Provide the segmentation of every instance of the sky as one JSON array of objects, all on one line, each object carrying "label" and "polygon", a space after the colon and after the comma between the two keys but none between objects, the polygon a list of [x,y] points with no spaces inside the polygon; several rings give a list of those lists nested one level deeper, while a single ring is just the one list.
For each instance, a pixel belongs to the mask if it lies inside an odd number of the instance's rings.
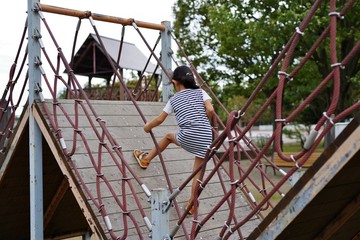
[{"label": "sky", "polygon": [[[167,21],[174,22],[173,18],[172,7],[176,0],[133,0],[129,1],[109,0],[64,0],[60,1],[50,0],[41,0],[42,4],[83,11],[90,11],[94,13],[111,16],[125,18],[132,18],[136,20],[159,24],[163,21]],[[9,70],[16,56],[20,40],[24,27],[27,14],[27,1],[21,0],[10,0],[3,4],[3,10],[0,16],[0,21],[2,33],[0,40],[0,93],[2,94],[9,79]],[[78,18],[48,13],[44,13],[45,18],[50,26],[59,44],[66,56],[70,56],[72,45],[77,24]],[[95,22],[100,35],[116,39],[120,39],[121,35],[121,25],[117,24],[97,22]],[[130,26],[126,28],[125,37],[125,41],[133,43],[148,57],[147,48],[136,31]],[[82,22],[77,45],[78,48],[90,33],[94,33],[89,20],[85,19]],[[140,29],[151,46],[153,46],[160,32],[156,30]],[[44,42],[45,46],[49,46],[50,42]],[[44,27],[41,28],[44,33]]]}]

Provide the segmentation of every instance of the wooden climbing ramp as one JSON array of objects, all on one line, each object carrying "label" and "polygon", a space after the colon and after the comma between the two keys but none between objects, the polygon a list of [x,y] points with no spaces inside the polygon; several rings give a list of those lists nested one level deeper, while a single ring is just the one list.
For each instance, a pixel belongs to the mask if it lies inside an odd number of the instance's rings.
[{"label": "wooden climbing ramp", "polygon": [[[186,239],[296,239],[359,239],[360,214],[359,205],[360,182],[359,173],[359,115],[360,103],[357,98],[345,109],[338,109],[342,94],[340,86],[350,63],[359,59],[360,40],[340,60],[333,56],[338,56],[336,29],[347,24],[337,24],[356,2],[352,0],[345,3],[339,13],[316,11],[321,5],[317,3],[313,5],[276,58],[241,109],[229,112],[202,78],[171,30],[169,22],[150,24],[139,21],[44,5],[37,2],[29,5],[27,20],[16,56],[9,72],[9,80],[0,102],[0,239],[29,239],[35,234],[43,234],[45,239],[63,239],[82,236],[87,239],[150,239],[156,226],[151,216],[152,190],[160,188],[168,190],[170,196],[168,201],[170,233],[163,238]],[[169,116],[165,122],[148,134],[143,131],[144,123],[158,115],[172,94],[172,66],[189,65],[198,85],[211,96],[217,109],[211,120],[214,138],[205,158],[206,169],[204,178],[198,180],[196,191],[200,205],[194,215],[188,215],[185,207],[190,195],[194,156],[173,144],[156,158],[145,171],[139,167],[132,154],[134,149],[150,150],[165,133],[177,130],[177,125],[173,116]],[[97,41],[97,51],[102,53],[102,59],[92,59],[88,71],[89,83],[93,75],[103,74],[101,66],[105,66],[108,86],[101,101],[86,94],[74,71],[78,63],[72,55],[68,60],[44,13],[52,13],[77,17],[79,21],[86,20],[91,26]],[[318,84],[311,93],[301,97],[302,101],[290,111],[283,108],[288,84],[293,78],[303,78],[297,75],[320,46],[331,53],[329,72],[320,79],[314,79]],[[283,152],[281,144],[285,126],[296,122],[299,115],[317,99],[325,88],[332,90],[331,102],[318,113],[316,122],[300,151],[296,153]],[[149,50],[147,62],[137,58],[139,80],[132,90],[119,69],[123,68],[120,60],[135,57],[121,54],[126,26],[136,31]],[[329,24],[304,55],[296,57],[295,51],[310,22],[317,12],[329,17]],[[251,138],[251,131],[265,112],[273,103],[275,107],[272,135],[262,144]],[[277,86],[244,128],[240,127],[241,118],[261,94],[264,85],[276,78],[280,79]],[[334,126],[347,118],[353,118],[352,122],[334,142],[311,164],[307,162]],[[98,30],[97,21],[117,23],[122,27],[121,41],[113,41],[111,50]],[[142,32],[141,27],[161,31],[154,46],[150,46]],[[272,153],[291,165],[287,168],[275,165],[271,158]],[[271,166],[279,178],[275,181],[266,173],[265,166]],[[145,75],[150,59],[156,62],[153,74]],[[174,59],[171,41],[176,43],[181,61]],[[129,101],[116,101],[118,86]],[[286,187],[287,183],[295,181],[303,172],[304,174],[290,190]],[[41,204],[44,214],[33,214]],[[28,101],[18,119],[19,107]],[[57,51],[57,57],[51,58],[50,49]],[[161,50],[158,55],[156,48],[161,39]],[[73,37],[75,50],[78,29]],[[116,57],[110,54],[114,49],[118,49]],[[32,229],[33,222],[42,227]],[[48,34],[39,33],[40,26]],[[312,165],[305,172],[302,167]],[[226,116],[226,122],[218,116]]]},{"label": "wooden climbing ramp", "polygon": [[[95,202],[105,206],[107,210],[107,215],[111,222],[113,233],[119,236],[126,234],[126,239],[147,239],[150,233],[146,226],[133,196],[128,192],[123,196],[121,186],[124,180],[118,168],[108,155],[101,155],[101,172],[104,176],[100,176],[93,166],[83,143],[73,141],[74,135],[80,131],[86,139],[93,156],[100,157],[98,148],[107,142],[100,143],[97,138],[85,115],[80,113],[75,117],[74,100],[62,100],[57,106],[62,106],[73,120],[78,119],[78,128],[74,129],[64,115],[59,115],[57,121],[66,145],[70,148],[76,144],[71,160],[74,164],[69,163],[69,158],[63,154],[62,147],[56,136],[57,132],[52,128],[41,104],[36,103],[34,116],[40,127],[43,137],[44,167],[44,184],[45,238],[78,235],[89,230],[102,239],[111,239],[105,220],[100,213],[100,207]],[[28,108],[22,116],[9,152],[1,168],[0,197],[0,238],[11,239],[29,238],[29,210],[28,149]],[[154,146],[150,138],[143,130],[143,123],[131,102],[107,101],[92,101],[92,105],[121,147],[126,160],[135,173],[150,190],[161,187],[168,188],[158,157],[154,159],[147,170],[140,169],[132,155],[133,148],[148,150]],[[173,145],[164,151],[163,155],[168,173],[174,188],[180,185],[192,173],[193,156],[180,148]],[[222,179],[214,177],[202,193],[200,199],[199,216],[207,214],[224,194],[223,186],[227,189],[230,185],[226,175],[220,172]],[[228,214],[228,208],[226,204],[213,215],[212,220],[205,225],[198,236],[210,239],[216,238]],[[133,183],[135,192],[146,215],[151,219],[149,198],[130,175],[128,181]],[[149,119],[156,116],[164,107],[163,103],[139,102],[140,108]],[[166,132],[176,130],[175,118],[169,116],[165,123],[154,130],[157,138],[162,137]],[[239,192],[235,210],[238,215],[245,216],[252,210]],[[179,231],[176,235],[176,239],[185,239],[184,235],[190,233],[193,217],[187,216]],[[97,180],[104,177],[122,203],[128,206],[126,214],[119,208],[108,188],[103,181],[97,186]],[[180,211],[184,213],[184,207],[189,197],[190,184],[178,196],[176,200]],[[246,224],[246,230],[241,233],[246,236],[260,223],[259,219],[255,218]],[[174,227],[179,217],[173,205],[170,209],[170,229]],[[129,219],[124,222],[123,216],[129,214],[133,216],[141,231],[141,237]],[[46,101],[46,106],[52,109],[53,105],[52,101]],[[210,161],[206,169],[211,170],[213,165]],[[74,165],[79,174],[74,172]],[[20,226],[22,230],[14,230]]]},{"label": "wooden climbing ramp", "polygon": [[[353,121],[286,195],[285,197],[262,222],[257,217],[248,222],[242,233],[248,239],[354,239],[359,232],[360,210],[359,205],[360,181],[359,168],[360,130],[359,125],[360,119],[359,114]],[[100,200],[108,210],[107,214],[111,220],[113,232],[120,236],[126,229],[127,239],[140,239],[133,223],[126,226],[122,218],[125,212],[119,211],[116,203],[104,183],[96,184],[99,175],[94,169],[83,145],[77,145],[72,158],[80,177],[76,175],[68,157],[63,154],[62,147],[56,138],[56,132],[50,125],[42,107],[38,102],[35,106],[35,117],[43,134],[44,182],[44,237],[51,238],[80,235],[89,231],[102,240],[111,238],[107,226],[96,205],[87,192],[94,196],[95,203]],[[11,146],[2,162],[0,180],[0,239],[18,239],[29,238],[29,198],[28,125],[29,109],[25,108],[11,142]],[[135,108],[130,102],[108,101],[92,101],[92,104],[122,148],[125,158],[133,170],[150,189],[167,186],[158,158],[154,159],[148,170],[140,169],[132,156],[132,151],[135,146],[147,150],[153,147],[148,134],[144,134],[142,121],[136,113]],[[146,226],[131,194],[122,195],[120,184],[125,181],[110,157],[102,157],[102,172],[120,199],[125,197],[128,210],[139,225],[143,238],[147,239],[150,233]],[[173,144],[163,155],[173,186],[178,186],[191,174],[193,160],[192,156]],[[73,129],[63,115],[57,120],[66,144],[73,144],[73,134],[81,130],[90,145],[91,153],[97,156],[100,143],[95,136],[89,123],[84,115],[78,114],[78,129]],[[218,201],[223,192],[220,179],[215,177],[200,196],[200,216],[205,215]],[[200,232],[199,236],[208,239],[215,239],[229,211],[224,205]],[[165,104],[144,102],[139,105],[148,118],[154,117]],[[149,199],[138,184],[133,185],[147,216],[151,219]],[[247,215],[251,209],[239,192],[235,213],[240,218]],[[155,135],[159,137],[176,128],[175,120],[169,117],[164,125],[155,130]],[[175,239],[186,239],[185,234],[189,234],[191,230],[192,217],[188,216]],[[75,119],[74,100],[62,100],[59,104],[68,112],[70,118]],[[182,212],[189,195],[189,186],[177,197],[177,202]],[[173,205],[170,210],[170,226],[174,226],[179,218]],[[229,185],[226,174],[222,174],[224,185]],[[46,106],[52,107],[52,101],[46,101]],[[213,168],[210,162],[208,169]],[[129,182],[135,180],[130,177]]]}]

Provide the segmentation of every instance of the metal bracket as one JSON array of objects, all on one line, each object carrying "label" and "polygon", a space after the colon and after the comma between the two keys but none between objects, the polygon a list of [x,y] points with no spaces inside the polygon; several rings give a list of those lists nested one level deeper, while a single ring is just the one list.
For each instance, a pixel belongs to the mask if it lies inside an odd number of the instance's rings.
[{"label": "metal bracket", "polygon": [[168,211],[170,208],[172,204],[172,201],[168,200],[169,201],[163,201],[162,206],[162,213],[164,213],[168,212]]}]

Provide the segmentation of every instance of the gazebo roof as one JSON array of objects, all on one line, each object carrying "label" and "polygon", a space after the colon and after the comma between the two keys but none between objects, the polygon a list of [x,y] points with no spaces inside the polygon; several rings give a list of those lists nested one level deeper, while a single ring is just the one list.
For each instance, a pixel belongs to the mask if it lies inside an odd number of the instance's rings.
[{"label": "gazebo roof", "polygon": [[[94,34],[90,34],[76,53],[72,62],[72,67],[75,74],[85,76],[109,79],[113,75],[113,71],[101,47],[98,37]],[[123,41],[123,47],[122,45],[119,67],[123,69],[127,69],[139,71],[143,71],[148,59],[136,46],[135,44]],[[121,41],[116,39],[100,36],[101,40],[110,56],[111,60],[116,64],[118,58]],[[156,65],[151,62],[150,61],[145,71],[152,74],[156,66]],[[161,70],[157,69],[157,74],[159,74]]]}]

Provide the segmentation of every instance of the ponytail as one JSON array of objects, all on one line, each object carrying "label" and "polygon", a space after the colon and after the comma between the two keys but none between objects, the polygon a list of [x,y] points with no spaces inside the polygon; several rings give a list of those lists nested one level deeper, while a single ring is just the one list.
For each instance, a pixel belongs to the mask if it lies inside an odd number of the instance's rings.
[{"label": "ponytail", "polygon": [[196,85],[196,84],[194,76],[190,68],[186,66],[180,66],[176,68],[173,73],[173,80],[179,81],[185,88],[190,89],[197,89],[200,87]]}]

